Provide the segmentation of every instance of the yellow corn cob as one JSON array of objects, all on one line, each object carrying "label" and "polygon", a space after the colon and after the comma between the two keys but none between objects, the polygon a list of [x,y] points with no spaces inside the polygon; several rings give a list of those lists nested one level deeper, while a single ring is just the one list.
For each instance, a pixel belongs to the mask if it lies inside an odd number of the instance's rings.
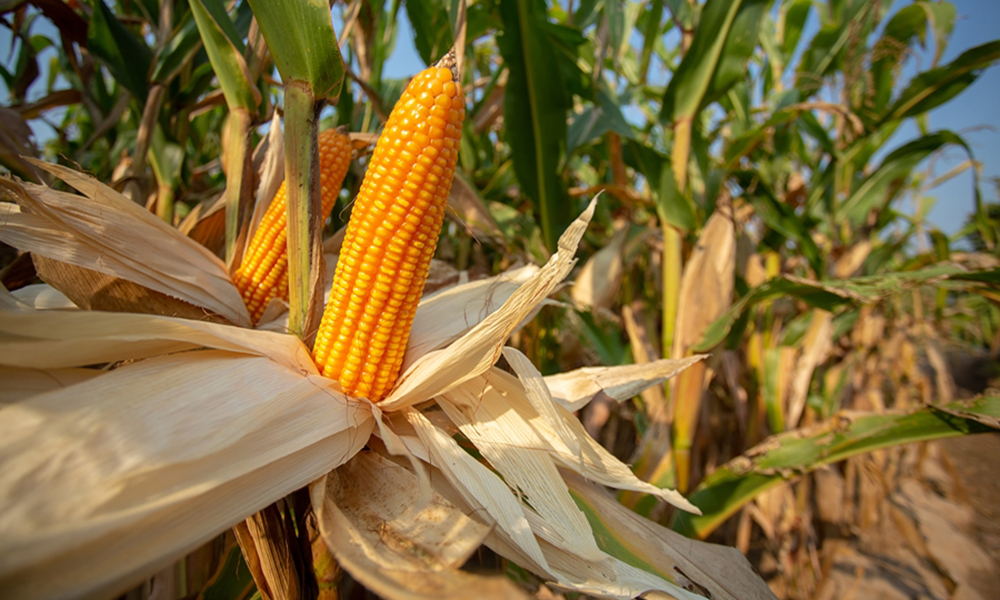
[{"label": "yellow corn cob", "polygon": [[398,377],[413,318],[437,243],[458,155],[460,135],[465,112],[463,93],[454,69],[454,54],[450,54],[412,79],[391,113],[374,152],[353,210],[337,266],[333,287],[313,349],[314,361],[325,376],[339,380],[345,393],[375,401],[384,398]]},{"label": "yellow corn cob", "polygon": [[[240,266],[233,277],[254,323],[260,319],[269,301],[276,297],[287,300],[288,295],[286,185],[282,183],[257,229]],[[351,143],[346,131],[338,128],[325,130],[319,134],[318,139],[322,192],[322,214],[326,215],[332,210],[351,161]]]}]

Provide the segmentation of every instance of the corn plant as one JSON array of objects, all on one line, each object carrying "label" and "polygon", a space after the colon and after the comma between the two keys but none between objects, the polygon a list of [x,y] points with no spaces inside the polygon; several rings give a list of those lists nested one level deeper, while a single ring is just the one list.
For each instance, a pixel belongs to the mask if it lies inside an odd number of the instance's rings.
[{"label": "corn plant", "polygon": [[[598,596],[631,597],[653,589],[686,598],[773,597],[736,551],[685,539],[708,537],[746,504],[820,467],[880,448],[996,428],[997,398],[954,401],[943,348],[954,340],[997,347],[996,218],[979,199],[967,229],[978,239],[977,253],[956,253],[952,240],[898,210],[901,197],[923,198],[927,178],[917,169],[947,147],[975,156],[959,134],[928,129],[928,112],[957,96],[1000,56],[995,41],[939,65],[957,14],[951,3],[917,1],[889,15],[889,1],[738,0],[550,3],[521,0],[335,4],[336,33],[325,2],[95,2],[17,4],[2,8],[21,47],[15,70],[3,72],[13,96],[0,161],[22,181],[5,178],[1,240],[29,253],[46,287],[28,287],[0,297],[0,366],[13,382],[5,456],[2,585],[28,597],[114,594],[211,538],[207,575],[190,589],[246,597],[251,580],[264,597],[336,595],[341,569],[383,597],[521,595],[508,578],[474,576],[457,568],[484,543],[531,581]],[[428,115],[397,116],[397,108],[414,104],[410,81],[386,76],[405,19],[427,67],[448,54],[448,82],[466,94],[431,136]],[[392,242],[387,223],[411,210],[422,168],[434,177],[433,227]],[[27,102],[45,44],[31,29],[46,18],[62,33],[53,70],[70,84]],[[362,184],[360,167],[326,174],[323,137],[349,129],[354,151],[379,138]],[[33,159],[25,123],[66,105],[57,137]],[[908,81],[899,76],[912,47],[931,38],[935,64]],[[418,301],[423,279],[435,280],[430,254],[458,266],[443,277],[445,288]],[[918,138],[888,148],[893,132],[910,119],[922,124]],[[582,261],[559,306],[541,307],[572,271],[577,253]],[[246,295],[248,272],[266,285],[287,278],[287,288]],[[353,215],[346,236],[321,237],[333,202],[330,232]],[[324,284],[334,290],[321,325]],[[425,159],[420,143],[442,141]],[[411,269],[395,255],[420,257]]]}]

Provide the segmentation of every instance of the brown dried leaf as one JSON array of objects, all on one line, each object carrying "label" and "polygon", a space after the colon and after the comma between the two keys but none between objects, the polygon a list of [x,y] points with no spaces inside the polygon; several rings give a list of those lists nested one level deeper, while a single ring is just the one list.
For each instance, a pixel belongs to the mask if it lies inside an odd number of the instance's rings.
[{"label": "brown dried leaf", "polygon": [[421,505],[417,502],[421,494],[416,476],[398,465],[371,452],[363,452],[310,487],[312,502],[323,538],[342,567],[371,591],[389,600],[457,600],[471,597],[502,600],[527,598],[511,581],[501,577],[480,577],[458,569],[479,546],[490,529],[469,518],[441,496],[434,494],[430,504]]},{"label": "brown dried leaf", "polygon": [[33,258],[39,277],[54,288],[62,292],[78,307],[85,310],[150,314],[221,323],[226,321],[222,317],[209,313],[204,309],[123,279],[74,265],[46,258],[40,255]]}]

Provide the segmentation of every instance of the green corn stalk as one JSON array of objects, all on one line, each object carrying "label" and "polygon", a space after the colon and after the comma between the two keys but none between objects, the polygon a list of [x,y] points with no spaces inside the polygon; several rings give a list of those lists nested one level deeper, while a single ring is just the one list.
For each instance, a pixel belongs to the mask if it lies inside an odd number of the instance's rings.
[{"label": "green corn stalk", "polygon": [[336,103],[342,87],[345,72],[332,22],[328,3],[324,0],[299,0],[280,2],[251,0],[250,4],[282,79],[284,86],[285,136],[285,156],[288,226],[289,302],[289,329],[309,342],[310,335],[318,326],[322,305],[318,298],[322,291],[316,284],[320,275],[322,216],[317,143],[319,110],[328,101]]}]

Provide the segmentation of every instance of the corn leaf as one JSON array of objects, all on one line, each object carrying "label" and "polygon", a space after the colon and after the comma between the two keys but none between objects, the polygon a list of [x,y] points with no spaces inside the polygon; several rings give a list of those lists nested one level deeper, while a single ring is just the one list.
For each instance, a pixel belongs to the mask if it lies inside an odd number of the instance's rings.
[{"label": "corn leaf", "polygon": [[511,493],[516,493],[547,525],[548,541],[587,560],[600,560],[601,554],[593,540],[593,535],[585,517],[574,504],[552,458],[541,448],[533,443],[537,435],[515,411],[508,410],[501,397],[496,394],[478,394],[469,386],[459,386],[438,399],[439,405],[488,462],[503,478]]},{"label": "corn leaf", "polygon": [[[905,181],[919,164],[933,153],[949,144],[960,145],[971,155],[971,150],[961,137],[947,130],[943,130],[932,134],[926,135],[905,144],[887,155],[873,173],[863,181],[843,203],[836,207],[834,219],[847,219],[855,227],[859,227],[865,220],[871,210],[882,210],[895,198]],[[1000,57],[1000,42],[997,42],[997,52]]]},{"label": "corn leaf", "polygon": [[553,395],[553,399],[569,411],[577,411],[584,407],[601,392],[619,403],[639,395],[645,389],[662,384],[693,364],[706,358],[703,354],[680,359],[663,359],[647,363],[606,367],[584,367],[576,370],[545,377],[545,383]]},{"label": "corn leaf", "polygon": [[1000,41],[993,41],[967,50],[949,64],[926,71],[916,76],[900,94],[877,123],[876,127],[890,122],[920,115],[950,100],[962,92],[977,79],[981,71],[1000,59]]},{"label": "corn leaf", "polygon": [[515,171],[523,192],[532,202],[546,247],[551,251],[556,251],[558,237],[572,219],[576,210],[566,193],[561,174],[566,158],[567,136],[566,115],[572,104],[560,62],[552,25],[547,22],[542,5],[532,0],[502,0],[499,7],[504,31],[496,40],[509,74],[504,103],[506,132],[512,151]]},{"label": "corn leaf", "polygon": [[121,24],[113,12],[108,8],[103,0],[96,0],[87,29],[87,49],[104,63],[117,81],[140,103],[144,103],[148,92],[147,76],[152,59],[152,54],[148,47]]},{"label": "corn leaf", "polygon": [[779,296],[787,295],[803,301],[811,306],[830,311],[841,305],[871,303],[909,290],[916,286],[949,280],[962,281],[980,281],[996,286],[998,275],[996,269],[969,271],[954,265],[945,264],[914,271],[907,271],[841,280],[832,280],[821,282],[790,276],[777,277],[753,289],[736,302],[727,312],[710,326],[702,339],[693,349],[702,352],[712,348],[723,340],[746,310],[757,303]]},{"label": "corn leaf", "polygon": [[824,465],[884,447],[968,434],[995,431],[1000,417],[1000,396],[986,395],[975,399],[882,414],[842,412],[820,425],[771,437],[707,477],[690,498],[703,510],[703,516],[678,514],[672,525],[673,529],[689,537],[704,538],[744,504],[766,490]]},{"label": "corn leaf", "polygon": [[[760,18],[769,0],[709,0],[702,9],[700,18],[692,43],[673,76],[664,93],[660,121],[665,124],[691,120],[706,103],[719,96],[735,82],[734,75],[738,70],[742,78],[743,62],[750,56],[756,44]],[[739,16],[743,28],[738,31],[733,27]]]},{"label": "corn leaf", "polygon": [[250,4],[272,56],[284,83],[295,81],[306,83],[315,99],[335,98],[339,95],[344,76],[343,62],[338,48],[336,35],[333,30],[329,5],[325,0],[300,0],[277,2],[262,0],[249,0]]},{"label": "corn leaf", "polygon": [[[430,463],[441,469],[447,479],[457,490],[466,505],[473,507],[473,511],[483,511],[498,528],[504,531],[518,548],[529,556],[532,562],[547,570],[548,566],[525,515],[525,510],[502,481],[496,475],[461,448],[456,441],[433,424],[420,412],[410,409],[405,414],[408,422],[414,429],[429,453]],[[454,498],[448,497],[454,503]]]},{"label": "corn leaf", "polygon": [[248,66],[244,57],[246,50],[220,0],[194,0],[191,4],[191,10],[197,25],[203,43],[226,99],[227,106],[232,110],[239,108],[254,114],[261,100],[261,96],[252,80]]}]

